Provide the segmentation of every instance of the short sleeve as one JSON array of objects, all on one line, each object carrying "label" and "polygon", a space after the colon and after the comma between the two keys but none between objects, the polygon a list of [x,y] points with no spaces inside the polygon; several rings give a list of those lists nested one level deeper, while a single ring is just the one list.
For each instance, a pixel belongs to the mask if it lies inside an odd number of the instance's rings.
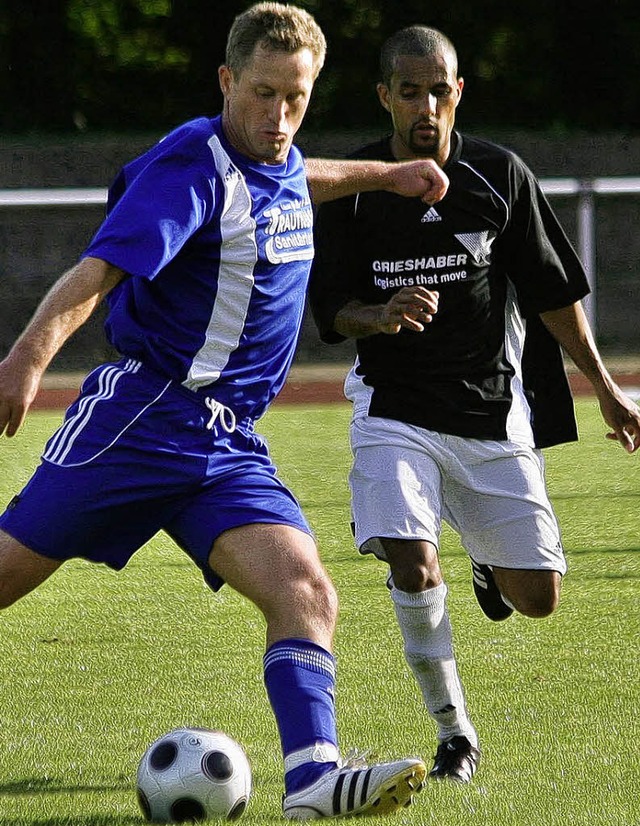
[{"label": "short sleeve", "polygon": [[122,171],[111,189],[115,196],[107,216],[83,255],[101,258],[131,274],[152,279],[172,260],[189,239],[208,219],[214,209],[214,186],[211,176],[207,175],[200,160],[182,152],[165,154],[153,159],[128,182],[126,168]]},{"label": "short sleeve", "polygon": [[573,304],[589,293],[589,286],[582,264],[534,176],[523,163],[516,169],[517,179],[511,217],[500,246],[500,254],[505,257],[501,264],[516,288],[521,308],[526,317]]}]

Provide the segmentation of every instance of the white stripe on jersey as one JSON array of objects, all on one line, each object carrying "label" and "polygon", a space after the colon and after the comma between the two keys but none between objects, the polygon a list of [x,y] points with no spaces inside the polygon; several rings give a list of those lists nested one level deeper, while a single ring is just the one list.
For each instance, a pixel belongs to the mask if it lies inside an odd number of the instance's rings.
[{"label": "white stripe on jersey", "polygon": [[209,141],[216,168],[224,185],[224,200],[220,221],[221,241],[217,293],[205,334],[204,344],[195,355],[183,385],[193,391],[217,381],[239,343],[244,328],[254,284],[254,270],[258,257],[256,234],[256,223],[251,213],[253,202],[245,180],[223,148],[217,136],[213,136]]},{"label": "white stripe on jersey", "polygon": [[98,392],[81,400],[75,415],[66,420],[51,439],[46,451],[43,455],[43,459],[53,464],[63,465],[76,440],[90,419],[95,407],[99,402],[113,397],[117,383],[126,373],[137,373],[142,363],[132,360],[128,360],[123,368],[115,365],[109,366],[100,373],[98,384]]},{"label": "white stripe on jersey", "polygon": [[507,417],[506,426],[507,439],[515,443],[530,446],[534,446],[534,438],[531,423],[531,410],[524,394],[522,372],[522,359],[526,329],[526,322],[520,313],[513,284],[508,280],[505,310],[505,351],[508,362],[514,369],[514,375],[509,382],[512,394],[512,404]]},{"label": "white stripe on jersey", "polygon": [[358,374],[357,370],[360,363],[357,354],[353,365],[347,374],[344,384],[344,395],[353,405],[352,415],[354,419],[363,416],[367,416],[369,409],[373,393],[373,387],[364,384],[362,377]]},{"label": "white stripe on jersey", "polygon": [[501,202],[505,209],[505,221],[502,228],[503,232],[510,219],[510,209],[507,201],[495,188],[487,179],[487,178],[468,162],[461,160],[457,162],[468,169],[485,183],[488,188],[492,191]]}]

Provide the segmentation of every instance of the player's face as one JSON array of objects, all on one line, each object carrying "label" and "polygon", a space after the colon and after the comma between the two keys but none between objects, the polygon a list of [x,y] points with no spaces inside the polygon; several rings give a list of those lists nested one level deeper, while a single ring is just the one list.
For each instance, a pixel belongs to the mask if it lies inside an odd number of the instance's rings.
[{"label": "player's face", "polygon": [[378,85],[378,94],[383,107],[391,114],[393,125],[392,149],[397,159],[431,157],[443,166],[450,152],[451,135],[455,121],[455,111],[462,95],[463,80],[457,77],[455,61],[451,55],[444,53],[428,57],[405,55],[397,56],[389,87],[382,83]]},{"label": "player's face", "polygon": [[316,74],[312,52],[306,48],[290,53],[266,49],[259,45],[255,49],[251,58],[239,74],[232,72],[226,65],[219,68],[220,85],[224,96],[223,126],[228,139],[236,149],[253,160],[273,164],[285,161],[295,135],[301,124],[309,102]]}]

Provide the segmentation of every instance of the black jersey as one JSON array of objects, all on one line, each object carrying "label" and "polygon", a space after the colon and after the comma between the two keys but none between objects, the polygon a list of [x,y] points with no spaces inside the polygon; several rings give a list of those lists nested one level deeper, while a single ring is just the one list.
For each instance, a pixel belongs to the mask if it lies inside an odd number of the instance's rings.
[{"label": "black jersey", "polygon": [[[398,335],[380,334],[357,339],[357,374],[370,391],[368,414],[400,420],[436,431],[480,439],[509,439],[515,409],[526,418],[538,448],[577,438],[573,406],[559,346],[540,322],[539,313],[571,305],[590,291],[581,264],[531,171],[515,154],[490,142],[455,134],[455,148],[445,168],[451,184],[444,199],[430,208],[424,202],[383,192],[363,193],[321,206],[316,223],[316,251],[309,302],[322,339],[330,343],[344,339],[332,329],[335,315],[344,304],[357,298],[367,304],[386,303],[392,294],[405,286],[420,285],[440,292],[438,311],[422,333],[402,329]],[[354,157],[393,160],[388,139],[361,149]]]}]

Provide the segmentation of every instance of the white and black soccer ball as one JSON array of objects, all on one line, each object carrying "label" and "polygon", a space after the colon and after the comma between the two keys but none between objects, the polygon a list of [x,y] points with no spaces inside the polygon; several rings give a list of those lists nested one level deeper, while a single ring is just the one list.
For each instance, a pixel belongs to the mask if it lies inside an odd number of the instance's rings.
[{"label": "white and black soccer ball", "polygon": [[252,776],[250,765],[243,748],[233,739],[221,731],[196,728],[178,728],[164,735],[151,744],[141,759],[137,773],[137,795],[140,806],[147,820],[162,823],[192,822],[212,818],[238,819],[245,810],[251,794]]}]

